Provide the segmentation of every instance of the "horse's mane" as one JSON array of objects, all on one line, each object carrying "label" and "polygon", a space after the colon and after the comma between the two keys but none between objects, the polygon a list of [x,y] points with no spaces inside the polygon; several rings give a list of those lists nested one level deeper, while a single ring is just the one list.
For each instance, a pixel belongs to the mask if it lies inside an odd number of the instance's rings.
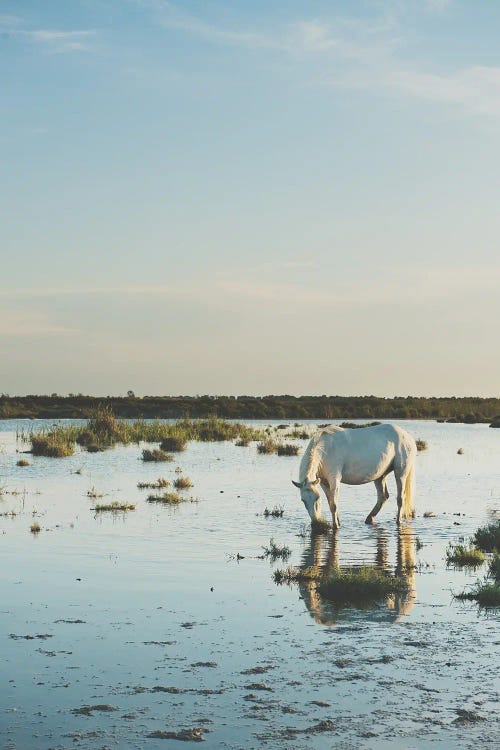
[{"label": "horse's mane", "polygon": [[299,481],[302,482],[307,478],[315,478],[318,469],[321,463],[326,450],[324,438],[339,432],[345,431],[340,426],[330,425],[325,428],[320,429],[311,439],[305,451],[301,461],[299,473]]}]

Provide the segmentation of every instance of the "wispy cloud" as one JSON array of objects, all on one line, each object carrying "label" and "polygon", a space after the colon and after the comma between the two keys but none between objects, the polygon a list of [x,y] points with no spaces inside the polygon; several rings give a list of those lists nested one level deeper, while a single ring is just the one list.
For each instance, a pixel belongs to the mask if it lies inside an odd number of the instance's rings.
[{"label": "wispy cloud", "polygon": [[75,329],[60,325],[51,321],[47,315],[42,312],[22,312],[6,310],[2,310],[0,317],[0,337],[10,338],[40,336],[51,336],[70,335],[76,333]]},{"label": "wispy cloud", "polygon": [[79,51],[87,51],[89,48],[89,41],[96,35],[97,31],[92,29],[78,30],[38,29],[19,32],[32,41],[42,45],[56,52]]}]

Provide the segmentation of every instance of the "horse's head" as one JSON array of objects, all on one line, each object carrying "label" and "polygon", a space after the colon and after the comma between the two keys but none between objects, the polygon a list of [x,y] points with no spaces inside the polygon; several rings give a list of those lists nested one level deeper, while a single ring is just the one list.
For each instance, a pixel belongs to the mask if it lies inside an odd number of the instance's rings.
[{"label": "horse's head", "polygon": [[292,480],[292,482],[296,487],[300,489],[301,499],[305,506],[310,516],[312,522],[318,521],[322,520],[321,513],[321,498],[319,489],[320,479],[318,478],[315,480],[311,481],[307,479],[302,482],[296,482]]}]

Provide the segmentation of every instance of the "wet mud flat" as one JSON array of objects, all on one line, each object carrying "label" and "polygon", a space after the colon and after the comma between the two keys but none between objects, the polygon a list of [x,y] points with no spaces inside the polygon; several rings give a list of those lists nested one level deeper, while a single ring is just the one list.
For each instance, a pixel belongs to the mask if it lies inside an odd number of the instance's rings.
[{"label": "wet mud flat", "polygon": [[[206,748],[448,748],[497,747],[500,730],[498,711],[500,632],[500,613],[457,602],[451,596],[483,575],[446,566],[445,547],[492,518],[500,506],[499,440],[484,427],[419,423],[409,430],[429,443],[427,455],[419,455],[417,517],[397,534],[393,496],[387,503],[375,528],[362,523],[374,497],[373,487],[342,488],[340,507],[342,526],[338,533],[312,536],[290,479],[296,477],[299,458],[258,455],[254,447],[242,449],[230,444],[191,444],[177,463],[193,479],[196,502],[172,508],[149,505],[136,483],[155,479],[159,469],[141,464],[138,446],[58,460],[34,459],[31,467],[17,469],[13,431],[0,433],[2,485],[21,494],[1,496],[0,511],[17,513],[0,517],[0,636],[2,643],[0,725],[0,748],[164,748],[203,743]],[[283,563],[260,558],[271,537],[292,550],[290,563],[297,567],[374,565],[392,571],[403,570],[409,579],[409,594],[362,607],[338,606],[321,598],[313,584],[275,585],[271,574]],[[136,503],[135,514],[95,515],[86,492],[93,486],[116,500]],[[265,517],[263,510],[278,505],[285,509],[282,518]],[[35,515],[42,529],[35,537],[28,531]],[[165,471],[175,479],[175,463]]]}]

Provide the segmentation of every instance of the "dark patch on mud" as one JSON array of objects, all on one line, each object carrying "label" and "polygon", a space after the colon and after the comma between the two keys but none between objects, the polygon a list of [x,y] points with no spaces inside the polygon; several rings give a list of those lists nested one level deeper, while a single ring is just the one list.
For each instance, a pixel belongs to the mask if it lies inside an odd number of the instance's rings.
[{"label": "dark patch on mud", "polygon": [[452,722],[455,724],[463,724],[474,723],[485,720],[484,718],[476,712],[463,709],[457,709],[456,711],[458,715],[456,719]]},{"label": "dark patch on mud", "polygon": [[251,683],[244,685],[244,689],[248,690],[265,691],[272,692],[273,688],[263,683]]},{"label": "dark patch on mud", "polygon": [[190,667],[197,668],[201,667],[206,668],[217,668],[218,664],[215,662],[211,662],[207,661],[209,662],[200,662],[192,663]]},{"label": "dark patch on mud", "polygon": [[74,624],[86,624],[86,621],[85,621],[81,619],[59,619],[53,622],[56,622],[54,623]]},{"label": "dark patch on mud", "polygon": [[151,732],[146,735],[147,738],[174,740],[196,742],[201,742],[205,740],[203,734],[209,731],[205,728],[201,727],[193,727],[195,728],[186,729],[175,732],[176,731],[169,731],[159,730]]},{"label": "dark patch on mud", "polygon": [[184,688],[179,688],[175,686],[167,686],[157,685],[152,687],[136,686],[132,689],[132,694],[153,693],[164,693],[178,695],[185,694],[189,694],[205,696],[212,695],[222,695],[225,691],[223,688],[219,689],[206,689]]},{"label": "dark patch on mud", "polygon": [[290,727],[288,727],[268,735],[260,735],[259,739],[263,740],[270,739],[293,739],[300,735],[313,735],[335,731],[336,726],[332,720],[323,720],[311,726],[302,729]]},{"label": "dark patch on mud", "polygon": [[429,644],[427,644],[429,643],[424,641],[410,640],[404,640],[404,645],[410,646],[418,648],[427,648]]},{"label": "dark patch on mud", "polygon": [[258,666],[241,671],[240,674],[245,675],[252,675],[263,674],[275,668],[273,665],[266,665],[264,666]]},{"label": "dark patch on mud", "polygon": [[54,637],[53,635],[47,634],[23,635],[19,635],[11,633],[8,637],[15,640],[33,640],[38,639],[43,640]]},{"label": "dark patch on mud", "polygon": [[176,641],[146,641],[142,643],[145,645],[166,646],[175,645]]},{"label": "dark patch on mud", "polygon": [[94,712],[113,712],[118,710],[118,708],[109,704],[97,704],[95,705],[86,705],[79,708],[72,709],[71,713],[75,715],[79,715],[92,716]]},{"label": "dark patch on mud", "polygon": [[331,704],[325,701],[317,700],[313,700],[309,702],[313,705],[315,705],[321,707],[329,707],[332,705]]}]

